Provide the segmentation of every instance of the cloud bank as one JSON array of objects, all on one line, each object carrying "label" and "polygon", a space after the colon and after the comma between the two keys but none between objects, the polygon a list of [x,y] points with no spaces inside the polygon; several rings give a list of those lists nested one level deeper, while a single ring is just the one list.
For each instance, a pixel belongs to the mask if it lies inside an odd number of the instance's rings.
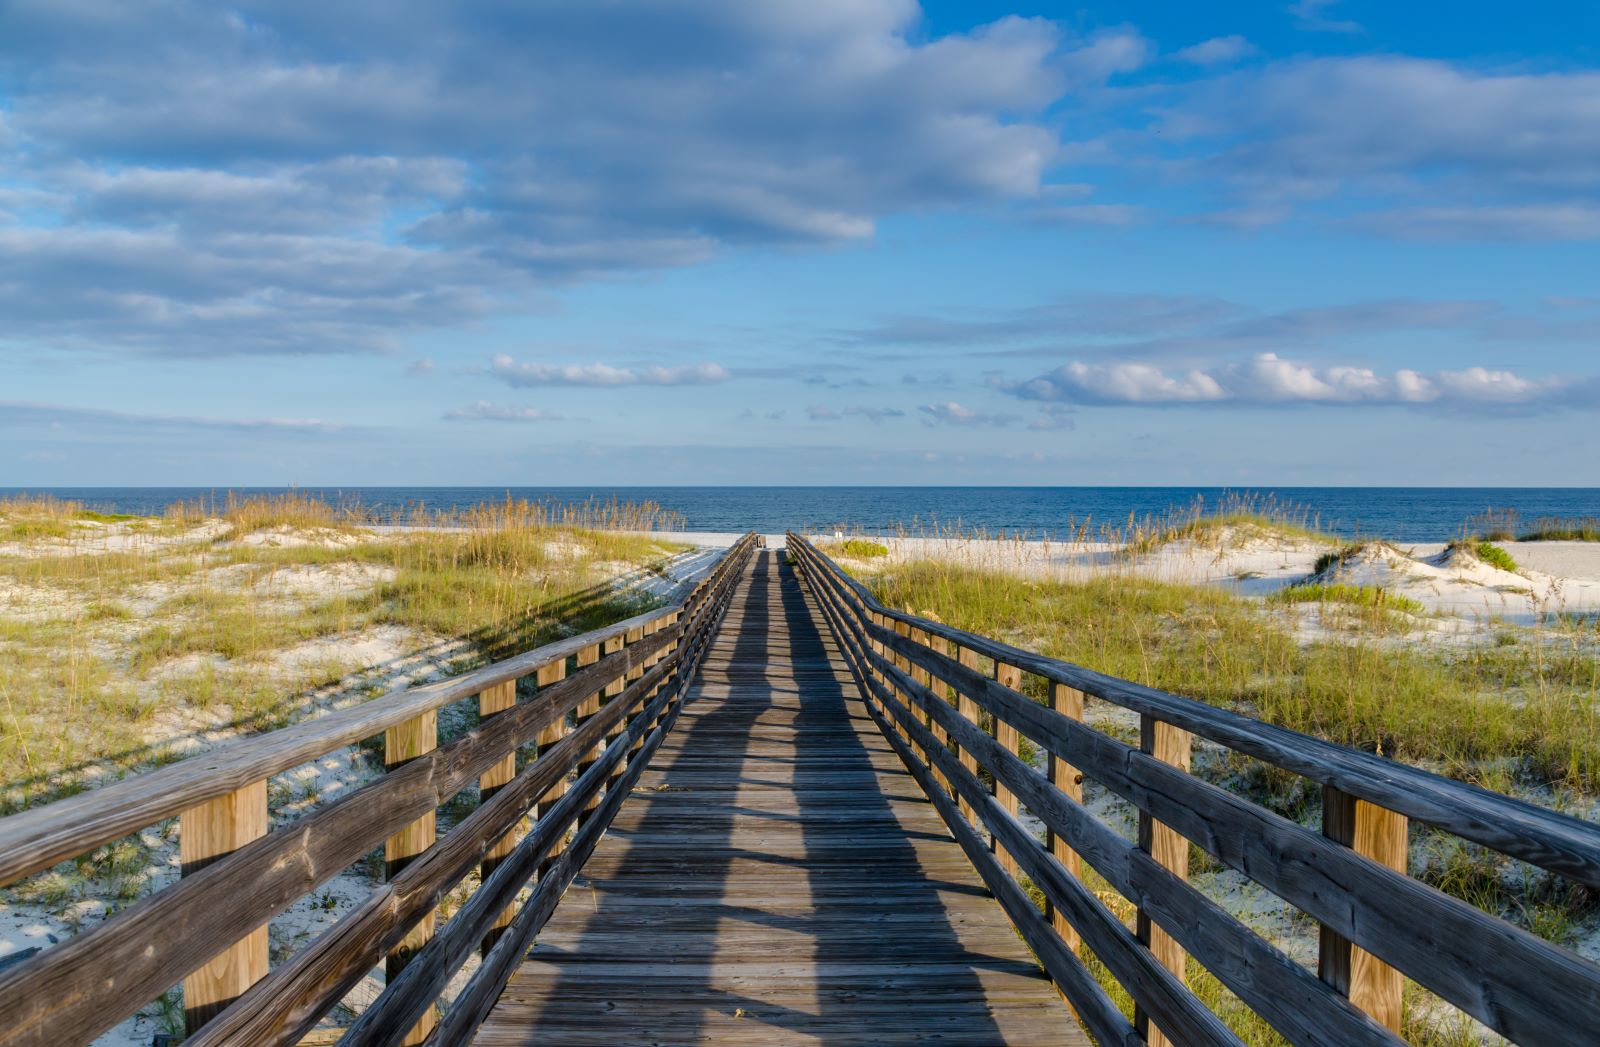
[{"label": "cloud bank", "polygon": [[534,362],[518,362],[509,355],[501,354],[492,358],[489,373],[512,387],[563,386],[611,387],[641,385],[663,386],[716,384],[731,379],[733,374],[722,365],[710,362],[678,366],[649,366],[641,368],[618,367],[602,363],[551,364]]},{"label": "cloud bank", "polygon": [[1561,405],[1595,404],[1600,388],[1594,379],[1524,378],[1512,372],[1478,367],[1428,373],[1403,368],[1385,375],[1367,367],[1345,366],[1317,367],[1262,353],[1246,361],[1180,371],[1165,370],[1149,363],[1073,363],[1005,388],[1022,399],[1101,406],[1185,406],[1208,405],[1276,406],[1309,404],[1436,406],[1485,409]]}]

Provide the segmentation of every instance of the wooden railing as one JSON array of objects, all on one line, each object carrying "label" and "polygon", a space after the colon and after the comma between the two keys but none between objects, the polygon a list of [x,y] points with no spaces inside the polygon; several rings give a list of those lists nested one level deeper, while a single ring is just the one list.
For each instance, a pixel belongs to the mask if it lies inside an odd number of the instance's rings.
[{"label": "wooden railing", "polygon": [[[387,986],[342,1036],[345,1044],[462,1043],[479,1024],[670,727],[680,700],[758,538],[752,533],[730,548],[684,598],[668,606],[439,682],[399,691],[295,726],[249,738],[146,774],[0,820],[0,884],[8,884],[176,815],[183,877],[107,921],[0,974],[0,1044],[85,1044],[182,980],[189,1045],[297,1043],[377,965],[387,966]],[[266,779],[379,733],[385,738],[386,774],[307,816],[269,830]],[[269,972],[267,922],[381,845],[386,856],[386,882],[325,932]],[[439,745],[438,713],[446,705],[476,697],[481,721],[473,730]],[[436,833],[435,810],[474,782],[480,787],[480,805],[442,836]],[[434,919],[439,901],[475,869],[479,886],[447,921]],[[439,1000],[447,985],[475,950],[482,962],[440,1016]],[[538,755],[518,771],[516,752],[536,741]],[[519,700],[516,682],[531,675],[539,687]]]},{"label": "wooden railing", "polygon": [[[883,730],[1061,993],[1100,1044],[1238,1044],[1240,1039],[1186,986],[1187,955],[1294,1045],[1400,1044],[1403,977],[1408,977],[1516,1043],[1578,1045],[1600,1043],[1600,966],[1406,875],[1407,820],[1425,823],[1594,888],[1600,886],[1600,826],[1194,701],[1121,680],[886,607],[806,540],[790,533],[787,545],[816,594]],[[1319,970],[1313,973],[1186,882],[1190,842],[1321,923]],[[1322,784],[1322,832],[1308,829],[1188,773],[1192,737],[1198,737]],[[1132,804],[1140,812],[1136,843],[1092,815],[1082,803],[1085,777]],[[1085,696],[1133,711],[1140,719],[1140,745],[1128,745],[1082,722]],[[1079,878],[1085,862],[1138,911],[1134,928],[1127,927]],[[1082,961],[1086,947],[1136,1003],[1130,1023]],[[1043,770],[1018,755],[1023,737],[1047,756]],[[1017,817],[1023,807],[1047,829],[1042,842]],[[1029,675],[1042,683],[1045,705],[1023,694]],[[1044,896],[1043,912],[1025,890],[1029,881]]]}]

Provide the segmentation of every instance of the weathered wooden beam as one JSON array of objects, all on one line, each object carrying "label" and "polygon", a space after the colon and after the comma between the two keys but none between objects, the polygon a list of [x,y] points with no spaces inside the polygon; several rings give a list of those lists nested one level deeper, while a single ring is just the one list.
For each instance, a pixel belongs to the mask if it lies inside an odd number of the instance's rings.
[{"label": "weathered wooden beam", "polygon": [[[537,752],[544,753],[565,738],[569,731],[567,720],[564,715],[541,730],[537,738]],[[557,801],[567,793],[568,779],[564,777],[553,784],[536,807],[536,819],[545,820]],[[562,662],[549,665],[540,670],[536,676],[536,682],[541,688],[555,685],[566,677],[566,663]],[[559,840],[549,859],[559,854],[561,846]],[[646,634],[653,634],[654,630],[646,626]],[[641,672],[648,670],[648,664],[641,666]]]},{"label": "weathered wooden beam", "polygon": [[[516,755],[513,749],[479,777],[480,803],[486,803],[505,785],[516,776]],[[480,722],[486,722],[493,716],[514,708],[516,704],[516,681],[508,681],[481,692],[479,696]],[[487,878],[505,855],[509,853],[526,828],[525,822],[520,822],[487,851],[480,868],[480,877]],[[514,913],[509,910],[501,914],[500,920],[486,935],[481,945],[484,951],[492,948],[498,929],[509,922]]]},{"label": "weathered wooden beam", "polygon": [[42,806],[0,818],[0,887],[192,808],[381,733],[427,711],[473,696],[494,685],[523,677],[545,662],[562,658],[609,636],[641,631],[643,624],[665,614],[658,609],[576,637],[561,640],[450,679],[399,690],[364,703],[271,732],[233,742],[188,759]]},{"label": "weathered wooden beam", "polygon": [[[1011,722],[998,717],[991,717],[991,734],[1001,748],[1014,754],[1019,752],[1021,734]],[[997,661],[994,665],[994,678],[1003,686],[1019,691],[1022,685],[1022,671],[1016,667]],[[996,778],[994,789],[994,794],[1003,809],[1013,817],[1018,817],[1020,809],[1016,795]],[[1016,877],[1018,869],[1015,858],[996,840],[994,847],[995,852],[1007,874]]]},{"label": "weathered wooden beam", "polygon": [[[179,821],[181,874],[188,877],[268,832],[267,784],[264,780],[183,811]],[[243,936],[183,979],[183,992],[186,1032],[191,1034],[201,1028],[268,972],[268,928],[263,924]]]},{"label": "weathered wooden beam", "polygon": [[1148,714],[1207,740],[1263,760],[1323,784],[1330,784],[1360,798],[1585,884],[1600,888],[1600,837],[1586,821],[1525,801],[1460,783],[1426,771],[1212,706],[1031,652],[973,633],[887,608],[874,599],[868,589],[811,548],[804,554],[861,606],[892,621],[905,620],[955,644],[1141,714]]},{"label": "weathered wooden beam", "polygon": [[[430,710],[420,716],[385,731],[385,770],[390,772],[438,747],[437,710]],[[385,877],[391,881],[413,861],[433,846],[436,836],[436,811],[431,809],[385,841]],[[436,915],[430,909],[413,927],[397,946],[388,953],[385,963],[386,977],[392,982],[433,935]],[[430,1007],[418,1019],[415,1025],[399,1042],[405,1047],[423,1043],[436,1024],[436,1012]]]},{"label": "weathered wooden beam", "polygon": [[[1071,801],[1081,804],[1083,797],[1083,775],[1075,767],[1051,753],[1047,753],[1047,776],[1050,783]],[[1084,697],[1082,692],[1058,683],[1050,684],[1050,708],[1059,714],[1081,722],[1084,714]],[[1078,877],[1081,873],[1079,856],[1060,835],[1052,830],[1047,830],[1047,839],[1052,853],[1070,875]],[[1050,906],[1047,910],[1053,916],[1055,929],[1072,950],[1076,951],[1079,945],[1079,936],[1069,921]]]},{"label": "weathered wooden beam", "polygon": [[[1403,975],[1397,970],[1326,926],[1321,927],[1319,970],[1321,977],[1363,1011],[1398,1034],[1403,1024]],[[1404,875],[1408,869],[1408,820],[1402,815],[1365,802],[1330,786],[1323,789],[1323,835],[1359,854]]]},{"label": "weathered wooden beam", "polygon": [[[1139,846],[1158,864],[1180,879],[1187,879],[1189,863],[1189,841],[1173,829],[1159,822],[1146,811],[1141,810],[1138,819]],[[1190,769],[1192,747],[1189,733],[1144,715],[1141,719],[1140,751],[1161,762],[1185,771]],[[1183,950],[1170,934],[1155,924],[1146,910],[1137,911],[1136,922],[1138,940],[1180,981],[1186,981],[1186,958]],[[1161,1029],[1150,1027],[1148,1014],[1136,1007],[1135,1026],[1151,1047],[1165,1047],[1170,1041]]]}]

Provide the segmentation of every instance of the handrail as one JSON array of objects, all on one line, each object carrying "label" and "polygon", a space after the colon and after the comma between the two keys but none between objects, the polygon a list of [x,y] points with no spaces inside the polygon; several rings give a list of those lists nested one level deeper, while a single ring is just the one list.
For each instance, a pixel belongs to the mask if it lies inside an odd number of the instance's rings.
[{"label": "handrail", "polygon": [[[437,683],[397,691],[360,706],[222,747],[206,755],[0,820],[0,869],[12,880],[179,813],[184,877],[86,932],[0,973],[0,1045],[87,1042],[183,978],[191,1043],[295,1044],[375,964],[389,956],[391,987],[368,1011],[365,1042],[422,1043],[434,1026],[435,996],[478,941],[508,977],[503,947],[531,936],[549,915],[515,903],[519,890],[536,871],[541,877],[531,905],[553,905],[664,736],[744,566],[761,539],[749,533],[723,554],[684,597],[673,604]],[[385,735],[389,772],[305,817],[267,833],[265,777],[379,732]],[[267,972],[265,922],[381,844],[389,859],[389,881],[285,964]],[[437,709],[473,695],[480,699],[480,726],[438,746]],[[462,878],[481,863],[484,880],[465,908],[434,934],[434,907]],[[480,807],[441,837],[434,832],[435,810],[474,781],[483,786]],[[471,982],[476,1000],[499,994],[485,964]],[[518,774],[512,755],[537,737],[540,751]],[[542,686],[519,702],[514,681],[532,674]],[[535,803],[540,817],[526,837],[519,831]]]},{"label": "handrail", "polygon": [[[1600,870],[1600,827],[1367,754],[1056,660],[887,607],[802,537],[787,538],[866,694],[869,709],[1056,983],[1100,1042],[1237,1043],[1184,985],[1186,952],[1295,1044],[1398,1044],[1402,972],[1513,1041],[1539,1043],[1587,1043],[1600,999],[1600,966],[1405,876],[1405,814],[1588,884]],[[1320,971],[1308,971],[1191,887],[1185,874],[1190,840],[1323,924]],[[1320,835],[1188,774],[1189,732],[1324,783],[1324,824]],[[1080,803],[1085,776],[1132,803],[1140,812],[1140,842],[1128,843]],[[1141,745],[1130,747],[1082,723],[1084,694],[1140,713]],[[1076,878],[1081,858],[1136,907],[1140,926],[1132,933]],[[1130,1025],[1081,964],[1081,940],[1136,1000],[1136,1024]],[[1025,673],[1047,681],[1050,708],[1022,694]],[[1024,735],[1049,756],[1043,773],[1018,755]],[[1018,886],[1023,873],[1044,895],[1048,912],[1041,914]],[[1048,828],[1042,844],[1017,818],[1023,806]]]}]

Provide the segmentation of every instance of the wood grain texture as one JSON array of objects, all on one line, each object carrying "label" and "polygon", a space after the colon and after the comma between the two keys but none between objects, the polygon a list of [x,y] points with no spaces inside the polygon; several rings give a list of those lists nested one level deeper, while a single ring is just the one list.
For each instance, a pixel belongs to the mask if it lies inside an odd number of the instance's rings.
[{"label": "wood grain texture", "polygon": [[[1588,1036],[1587,1013],[1600,1005],[1600,966],[1328,841],[1287,820],[1021,697],[987,676],[931,650],[904,643],[893,631],[866,624],[877,606],[860,589],[802,546],[801,556],[831,578],[862,620],[864,634],[929,669],[937,678],[972,696],[985,711],[1015,718],[1025,735],[1222,860],[1516,1042],[1579,1044]],[[1028,654],[1029,670],[1054,680],[1062,665]],[[1329,1042],[1313,1032],[1301,1042]],[[985,640],[998,651],[1017,650]]]},{"label": "wood grain texture", "polygon": [[[1147,812],[1141,810],[1138,820],[1139,846],[1159,865],[1181,880],[1188,878],[1190,842],[1174,829],[1158,821]],[[1140,749],[1148,756],[1184,771],[1190,770],[1192,749],[1190,734],[1145,714],[1140,720]],[[1152,922],[1149,913],[1140,908],[1136,917],[1137,937],[1162,964],[1181,981],[1185,980],[1186,960],[1183,950],[1168,932]],[[1135,1025],[1151,1047],[1166,1047],[1171,1042],[1161,1029],[1149,1027],[1148,1014],[1136,1009]]]},{"label": "wood grain texture", "polygon": [[[267,783],[262,781],[182,812],[179,824],[181,874],[189,876],[231,854],[244,845],[268,833]],[[185,1029],[192,1033],[203,1026],[268,973],[268,929],[265,925],[255,928],[183,979]]]},{"label": "wood grain texture", "polygon": [[977,634],[883,607],[862,584],[816,554],[862,607],[893,621],[909,621],[933,636],[1139,713],[1150,715],[1213,742],[1266,761],[1323,784],[1330,784],[1358,797],[1588,885],[1600,888],[1600,835],[1590,822],[1531,803],[1457,782],[1429,772],[1203,703],[1037,654]]},{"label": "wood grain texture", "polygon": [[377,735],[428,710],[474,696],[486,688],[525,676],[552,659],[563,659],[586,646],[612,636],[642,631],[644,623],[668,616],[671,610],[653,610],[607,627],[547,645],[457,677],[402,690],[292,726],[217,747],[205,753],[56,802],[0,818],[0,887],[177,814],[186,809],[267,778],[343,747]]},{"label": "wood grain texture", "polygon": [[[1354,1005],[1394,1032],[1399,1032],[1403,1023],[1403,975],[1371,953],[1357,947],[1326,925],[1321,930],[1319,969],[1322,979],[1347,996]],[[1328,786],[1323,789],[1323,835],[1402,874],[1407,871],[1408,849],[1408,825],[1405,816],[1380,808]]]},{"label": "wood grain texture", "polygon": [[[479,719],[486,722],[495,715],[514,708],[516,704],[516,681],[508,681],[482,691],[479,696]],[[512,781],[516,774],[516,756],[512,750],[479,777],[480,803],[489,802],[500,788]],[[510,852],[527,827],[521,821],[488,850],[480,867],[480,878],[487,878],[504,856]],[[496,931],[492,928],[481,943],[485,953],[493,944]],[[496,926],[504,926],[515,914],[508,910],[504,913]]]},{"label": "wood grain texture", "polygon": [[[1083,797],[1083,775],[1075,767],[1051,753],[1047,753],[1046,762],[1047,778],[1051,785],[1072,802],[1081,804]],[[1082,721],[1084,713],[1084,696],[1082,691],[1053,682],[1050,686],[1050,706],[1053,711],[1070,719]],[[1077,877],[1081,872],[1079,856],[1060,834],[1047,828],[1047,841],[1054,857],[1068,874]],[[1074,952],[1080,943],[1077,933],[1065,917],[1053,911],[1054,907],[1047,903],[1047,914],[1052,916],[1055,930]]]},{"label": "wood grain texture", "polygon": [[[385,731],[385,768],[390,773],[435,749],[438,741],[437,710],[430,710],[417,717]],[[385,840],[385,878],[391,881],[410,864],[434,845],[437,833],[437,810],[430,810]],[[430,909],[387,955],[385,962],[386,978],[392,982],[432,936],[435,928],[435,913]],[[403,1047],[422,1044],[435,1025],[435,1013],[430,1009],[421,1016],[414,1027],[399,1041]]]},{"label": "wood grain texture", "polygon": [[984,894],[966,859],[874,723],[791,567],[770,553],[754,560],[672,731],[477,1035],[481,1044],[727,1044],[1086,1043],[1000,910]]},{"label": "wood grain texture", "polygon": [[[991,733],[999,746],[1009,752],[1015,753],[1019,751],[1021,735],[1013,724],[1006,720],[998,718],[991,718]],[[996,661],[993,672],[997,682],[1014,690],[1020,690],[1022,683],[1022,673],[1018,668]],[[1020,808],[1017,798],[1005,785],[997,780],[994,786],[996,799],[1004,810],[1013,817],[1018,817]],[[1015,879],[1018,871],[1016,861],[1005,848],[997,842],[994,849],[1002,868]]]}]

